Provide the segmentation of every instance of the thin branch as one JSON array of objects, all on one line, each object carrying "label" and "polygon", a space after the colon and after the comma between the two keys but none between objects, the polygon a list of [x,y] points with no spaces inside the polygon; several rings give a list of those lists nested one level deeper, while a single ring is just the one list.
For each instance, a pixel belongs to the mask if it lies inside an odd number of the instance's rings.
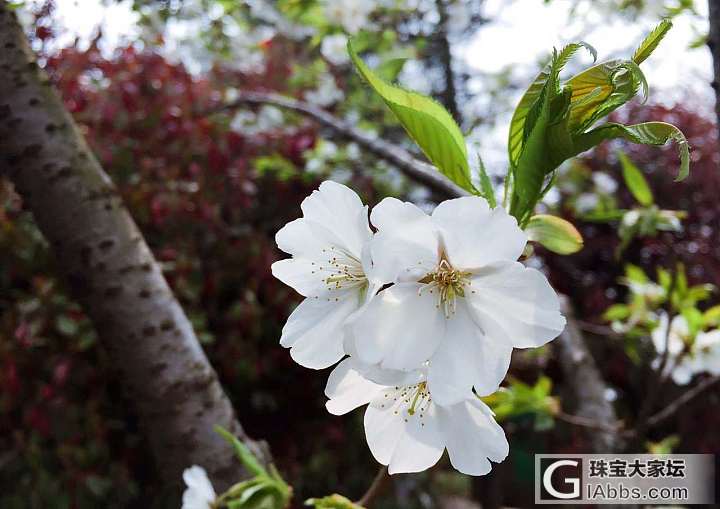
[{"label": "thin branch", "polygon": [[[672,327],[672,314],[673,309],[672,300],[672,296],[677,285],[678,269],[676,263],[670,264],[675,267],[667,293],[667,301],[664,307],[667,317],[667,326],[664,339],[664,348],[658,368],[656,372],[658,376],[657,382],[648,380],[647,395],[639,412],[635,428],[637,438],[641,440],[648,428],[647,423],[648,416],[650,415],[669,377],[672,370],[667,370],[667,365],[670,357],[669,352],[670,348],[670,339]],[[675,257],[673,254],[672,261],[675,262]]]},{"label": "thin branch", "polygon": [[367,507],[373,501],[382,490],[388,477],[388,466],[382,466],[378,471],[367,491],[356,503],[358,506]]},{"label": "thin branch", "polygon": [[611,434],[623,434],[626,432],[621,424],[610,425],[599,422],[594,419],[570,414],[560,411],[553,416],[557,419],[567,423]]},{"label": "thin branch", "polygon": [[666,421],[674,415],[685,405],[707,390],[711,388],[720,382],[720,376],[716,375],[703,381],[693,388],[687,391],[660,411],[647,419],[646,424],[648,428],[656,426]]},{"label": "thin branch", "polygon": [[249,104],[266,104],[297,112],[312,118],[342,137],[353,141],[377,157],[390,163],[409,178],[424,185],[445,198],[467,195],[467,192],[443,176],[430,164],[416,158],[404,148],[381,139],[374,135],[359,129],[326,111],[309,103],[271,92],[245,91],[240,91],[237,99],[232,102],[202,113],[204,115],[237,109]]}]

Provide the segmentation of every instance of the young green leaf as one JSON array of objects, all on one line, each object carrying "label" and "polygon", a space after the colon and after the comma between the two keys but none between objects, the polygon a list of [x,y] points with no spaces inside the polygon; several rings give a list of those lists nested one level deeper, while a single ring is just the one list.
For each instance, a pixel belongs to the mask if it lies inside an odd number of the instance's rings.
[{"label": "young green leaf", "polygon": [[625,104],[636,95],[641,86],[646,97],[647,95],[647,83],[643,73],[635,63],[628,61],[615,60],[599,64],[588,69],[569,79],[566,85],[572,89],[571,109],[569,125],[573,133],[580,133],[591,127],[597,121]]},{"label": "young green leaf", "polygon": [[623,152],[619,152],[618,155],[622,168],[624,180],[628,188],[638,202],[644,206],[651,206],[654,200],[652,192],[645,178],[639,169]]},{"label": "young green leaf", "polygon": [[557,75],[577,51],[581,48],[587,49],[596,61],[597,55],[596,50],[589,44],[582,42],[565,45],[559,54],[555,54],[552,62],[544,69],[538,75],[526,91],[515,109],[510,125],[508,142],[509,158],[512,165],[516,165],[529,131],[526,127],[526,121],[530,112],[538,103],[549,79],[557,79]]},{"label": "young green leaf", "polygon": [[566,255],[574,253],[583,248],[583,240],[581,235],[573,225],[564,219],[555,216],[547,215],[535,215],[529,221],[525,230],[530,240],[538,242],[549,250],[558,254]]},{"label": "young green leaf", "polygon": [[642,42],[633,55],[632,59],[636,64],[640,64],[649,57],[672,27],[672,22],[668,19],[663,19],[660,23]]},{"label": "young green leaf", "polygon": [[267,476],[267,472],[257,460],[247,447],[230,432],[219,426],[215,426],[215,431],[219,434],[232,445],[238,457],[250,473],[256,476]]},{"label": "young green leaf", "polygon": [[663,122],[644,122],[644,123],[626,126],[621,124],[607,123],[576,138],[575,155],[590,149],[605,140],[618,139],[624,139],[638,144],[655,145],[660,146],[671,140],[677,142],[681,163],[676,181],[684,180],[689,175],[689,145],[683,133],[674,125]]},{"label": "young green leaf", "polygon": [[472,193],[477,193],[471,183],[467,151],[464,137],[459,127],[444,107],[430,98],[385,82],[365,64],[355,51],[352,41],[348,41],[348,52],[359,73],[374,91],[379,94],[387,106],[391,109],[410,136],[434,165],[445,175],[458,185]]},{"label": "young green leaf", "polygon": [[363,507],[354,503],[345,497],[338,494],[335,494],[320,498],[312,498],[305,501],[306,506],[314,507],[316,509],[364,509]]},{"label": "young green leaf", "polygon": [[480,176],[481,194],[488,202],[491,208],[495,208],[497,205],[496,201],[494,188],[491,181],[489,176],[486,171],[483,161],[479,154],[477,155],[479,178]]}]

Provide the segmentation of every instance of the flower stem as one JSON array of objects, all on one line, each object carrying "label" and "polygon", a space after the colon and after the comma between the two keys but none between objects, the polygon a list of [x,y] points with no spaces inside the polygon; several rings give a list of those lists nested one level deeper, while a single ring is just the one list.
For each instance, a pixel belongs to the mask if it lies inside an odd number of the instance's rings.
[{"label": "flower stem", "polygon": [[363,507],[367,507],[383,489],[385,482],[388,477],[388,466],[381,466],[371,484],[364,495],[356,502],[356,504]]}]

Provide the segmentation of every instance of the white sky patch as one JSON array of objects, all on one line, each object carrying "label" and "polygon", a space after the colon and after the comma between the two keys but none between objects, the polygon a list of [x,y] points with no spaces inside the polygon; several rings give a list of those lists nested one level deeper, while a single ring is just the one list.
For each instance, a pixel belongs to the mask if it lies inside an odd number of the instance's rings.
[{"label": "white sky patch", "polygon": [[[104,6],[101,0],[57,0],[54,15],[54,27],[59,34],[56,45],[61,48],[72,44],[75,39],[79,37],[81,48],[85,48],[97,33],[98,29],[102,27],[103,35],[101,42],[101,49],[105,52],[110,52],[115,48],[137,37],[139,33],[138,23],[139,15],[132,10],[132,0],[124,0]],[[32,8],[43,4],[42,0],[31,0],[26,3]]]}]

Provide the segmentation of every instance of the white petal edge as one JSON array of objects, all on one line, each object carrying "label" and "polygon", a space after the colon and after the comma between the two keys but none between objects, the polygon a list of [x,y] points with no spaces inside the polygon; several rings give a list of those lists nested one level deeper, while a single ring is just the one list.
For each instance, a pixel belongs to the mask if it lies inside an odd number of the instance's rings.
[{"label": "white petal edge", "polygon": [[486,200],[479,197],[462,197],[442,202],[437,206],[432,215],[433,223],[439,228],[450,263],[456,268],[465,270],[479,268],[500,261],[516,261],[522,253],[527,242],[527,236],[519,227],[515,218],[507,213],[503,207],[490,208]]},{"label": "white petal edge", "polygon": [[385,387],[366,379],[358,369],[362,369],[357,360],[350,358],[346,358],[336,366],[329,376],[325,390],[325,394],[329,399],[326,404],[327,410],[334,415],[342,415],[370,402]]},{"label": "white petal edge", "polygon": [[359,297],[354,291],[337,292],[333,300],[318,298],[307,298],[292,312],[283,328],[280,344],[285,347],[290,349],[290,356],[300,365],[313,369],[324,369],[336,363],[345,355],[344,344],[345,335],[344,330],[345,321],[359,306]]},{"label": "white petal edge", "polygon": [[508,456],[509,446],[504,431],[495,421],[489,408],[478,399],[470,399],[447,408],[439,407],[439,415],[444,434],[447,441],[446,445],[451,463],[455,469],[464,474],[478,476],[488,474],[492,467],[490,460],[494,462],[501,462]]}]

